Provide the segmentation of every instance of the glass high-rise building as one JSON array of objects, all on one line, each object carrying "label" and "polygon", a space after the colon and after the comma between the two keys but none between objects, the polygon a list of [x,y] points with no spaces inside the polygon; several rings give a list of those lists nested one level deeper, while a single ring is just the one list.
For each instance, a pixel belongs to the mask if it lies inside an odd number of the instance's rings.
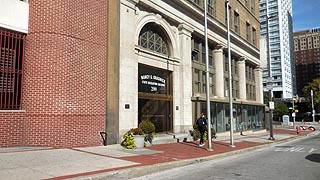
[{"label": "glass high-rise building", "polygon": [[269,39],[269,45],[267,49],[269,54],[269,58],[265,59],[268,63],[261,63],[266,64],[263,68],[263,83],[264,91],[270,90],[270,85],[267,89],[267,84],[272,82],[272,88],[271,90],[275,98],[290,98],[296,94],[295,67],[293,57],[293,45],[292,10],[292,0],[260,0],[259,6],[260,12],[261,34],[261,38]]}]

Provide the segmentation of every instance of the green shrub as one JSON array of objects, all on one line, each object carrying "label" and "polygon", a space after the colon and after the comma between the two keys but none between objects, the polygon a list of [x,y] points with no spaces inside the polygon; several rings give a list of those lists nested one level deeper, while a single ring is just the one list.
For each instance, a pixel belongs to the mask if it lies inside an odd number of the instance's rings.
[{"label": "green shrub", "polygon": [[[198,127],[195,123],[193,126],[193,128],[194,128],[192,132],[193,140],[195,141],[199,139],[200,139],[200,133],[198,129]],[[211,135],[212,139],[215,138],[216,138],[216,132],[214,128],[211,128]],[[207,129],[204,134],[204,140],[205,142],[208,140],[207,133],[208,135]]]},{"label": "green shrub", "polygon": [[149,120],[144,120],[139,124],[139,128],[141,128],[144,133],[147,134],[151,134],[155,132],[155,127],[153,123]]},{"label": "green shrub", "polygon": [[198,127],[197,123],[194,123],[193,125],[193,129],[198,129]]},{"label": "green shrub", "polygon": [[149,141],[151,144],[154,137],[155,129],[155,128],[154,124],[149,120],[144,120],[139,124],[139,128],[141,128],[145,135],[145,141]]},{"label": "green shrub", "polygon": [[142,129],[140,128],[133,128],[129,131],[133,133],[133,135],[143,135],[144,133]]},{"label": "green shrub", "polygon": [[199,139],[200,139],[200,133],[198,129],[194,129],[192,132],[193,140],[196,141]]},{"label": "green shrub", "polygon": [[135,146],[134,135],[131,131],[127,131],[129,132],[126,132],[123,136],[124,139],[122,143],[120,144],[123,146],[128,149],[133,149],[137,146]]}]

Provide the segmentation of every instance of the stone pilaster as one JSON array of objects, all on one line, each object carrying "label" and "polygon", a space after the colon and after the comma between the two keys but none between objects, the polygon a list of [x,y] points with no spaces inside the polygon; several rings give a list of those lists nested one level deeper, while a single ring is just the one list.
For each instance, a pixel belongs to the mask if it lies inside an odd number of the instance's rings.
[{"label": "stone pilaster", "polygon": [[[185,24],[181,24],[178,26],[179,34],[179,39],[180,55],[181,59],[178,72],[173,73],[179,73],[180,78],[175,78],[173,82],[179,82],[180,88],[173,88],[181,90],[179,92],[175,92],[174,97],[174,111],[177,111],[174,113],[174,132],[186,132],[192,128],[192,103],[190,99],[192,95],[192,71],[191,52],[192,48],[191,43],[191,34],[194,30]],[[174,86],[178,86],[175,83]]]},{"label": "stone pilaster", "polygon": [[[120,9],[120,51],[119,68],[119,86],[119,107],[118,105],[119,113],[119,139],[121,139],[122,135],[127,131],[132,128],[138,126],[138,84],[138,57],[133,47],[136,45],[135,39],[136,27],[136,10],[135,6],[138,1],[121,0]],[[129,108],[125,108],[126,105]]]},{"label": "stone pilaster", "polygon": [[255,79],[256,93],[255,91],[256,95],[256,101],[260,103],[263,103],[263,92],[262,77],[262,73],[263,71],[261,67],[259,66],[257,66],[254,71],[255,71]]},{"label": "stone pilaster", "polygon": [[239,96],[240,100],[245,100],[247,99],[246,94],[246,74],[245,59],[247,58],[242,57],[241,56],[240,61],[237,62],[238,69],[239,75]]},{"label": "stone pilaster", "polygon": [[223,50],[224,46],[220,45],[219,45],[214,49],[214,53],[215,69],[215,89],[217,97],[222,98],[224,97],[224,67]]}]

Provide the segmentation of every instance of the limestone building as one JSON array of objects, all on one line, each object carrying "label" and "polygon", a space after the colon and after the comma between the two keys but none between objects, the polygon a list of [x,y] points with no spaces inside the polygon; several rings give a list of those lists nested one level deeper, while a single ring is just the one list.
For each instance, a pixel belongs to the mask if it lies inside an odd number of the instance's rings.
[{"label": "limestone building", "polygon": [[[119,20],[120,28],[118,32],[120,48],[119,55],[109,59],[114,65],[112,70],[114,78],[119,82],[119,86],[114,86],[115,96],[109,96],[108,103],[114,102],[119,98],[118,104],[112,109],[107,110],[111,117],[107,120],[117,128],[108,128],[108,135],[115,140],[129,129],[137,126],[143,119],[149,119],[155,124],[157,133],[167,133],[186,132],[191,129],[193,124],[201,112],[207,112],[205,100],[206,94],[204,20],[204,6],[202,0],[181,0],[177,1],[167,0],[120,0]],[[231,7],[230,12],[232,70],[232,91],[234,95],[234,127],[237,132],[236,125],[243,121],[246,129],[264,128],[264,109],[262,91],[262,71],[260,67],[259,46],[260,33],[259,12],[259,0],[230,0]],[[224,1],[208,0],[208,30],[210,79],[211,123],[218,133],[228,131],[230,126],[229,121],[229,107],[227,94],[228,86],[227,32],[226,19],[226,6]]]}]

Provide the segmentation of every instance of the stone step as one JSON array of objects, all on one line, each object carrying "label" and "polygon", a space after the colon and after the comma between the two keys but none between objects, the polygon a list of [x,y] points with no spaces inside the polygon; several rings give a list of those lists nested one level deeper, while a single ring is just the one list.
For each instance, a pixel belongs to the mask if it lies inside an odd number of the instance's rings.
[{"label": "stone step", "polygon": [[154,140],[153,138],[152,144],[162,144],[173,143],[187,141],[192,141],[193,138],[192,137],[189,133],[171,133],[169,134],[159,134],[155,135]]}]

